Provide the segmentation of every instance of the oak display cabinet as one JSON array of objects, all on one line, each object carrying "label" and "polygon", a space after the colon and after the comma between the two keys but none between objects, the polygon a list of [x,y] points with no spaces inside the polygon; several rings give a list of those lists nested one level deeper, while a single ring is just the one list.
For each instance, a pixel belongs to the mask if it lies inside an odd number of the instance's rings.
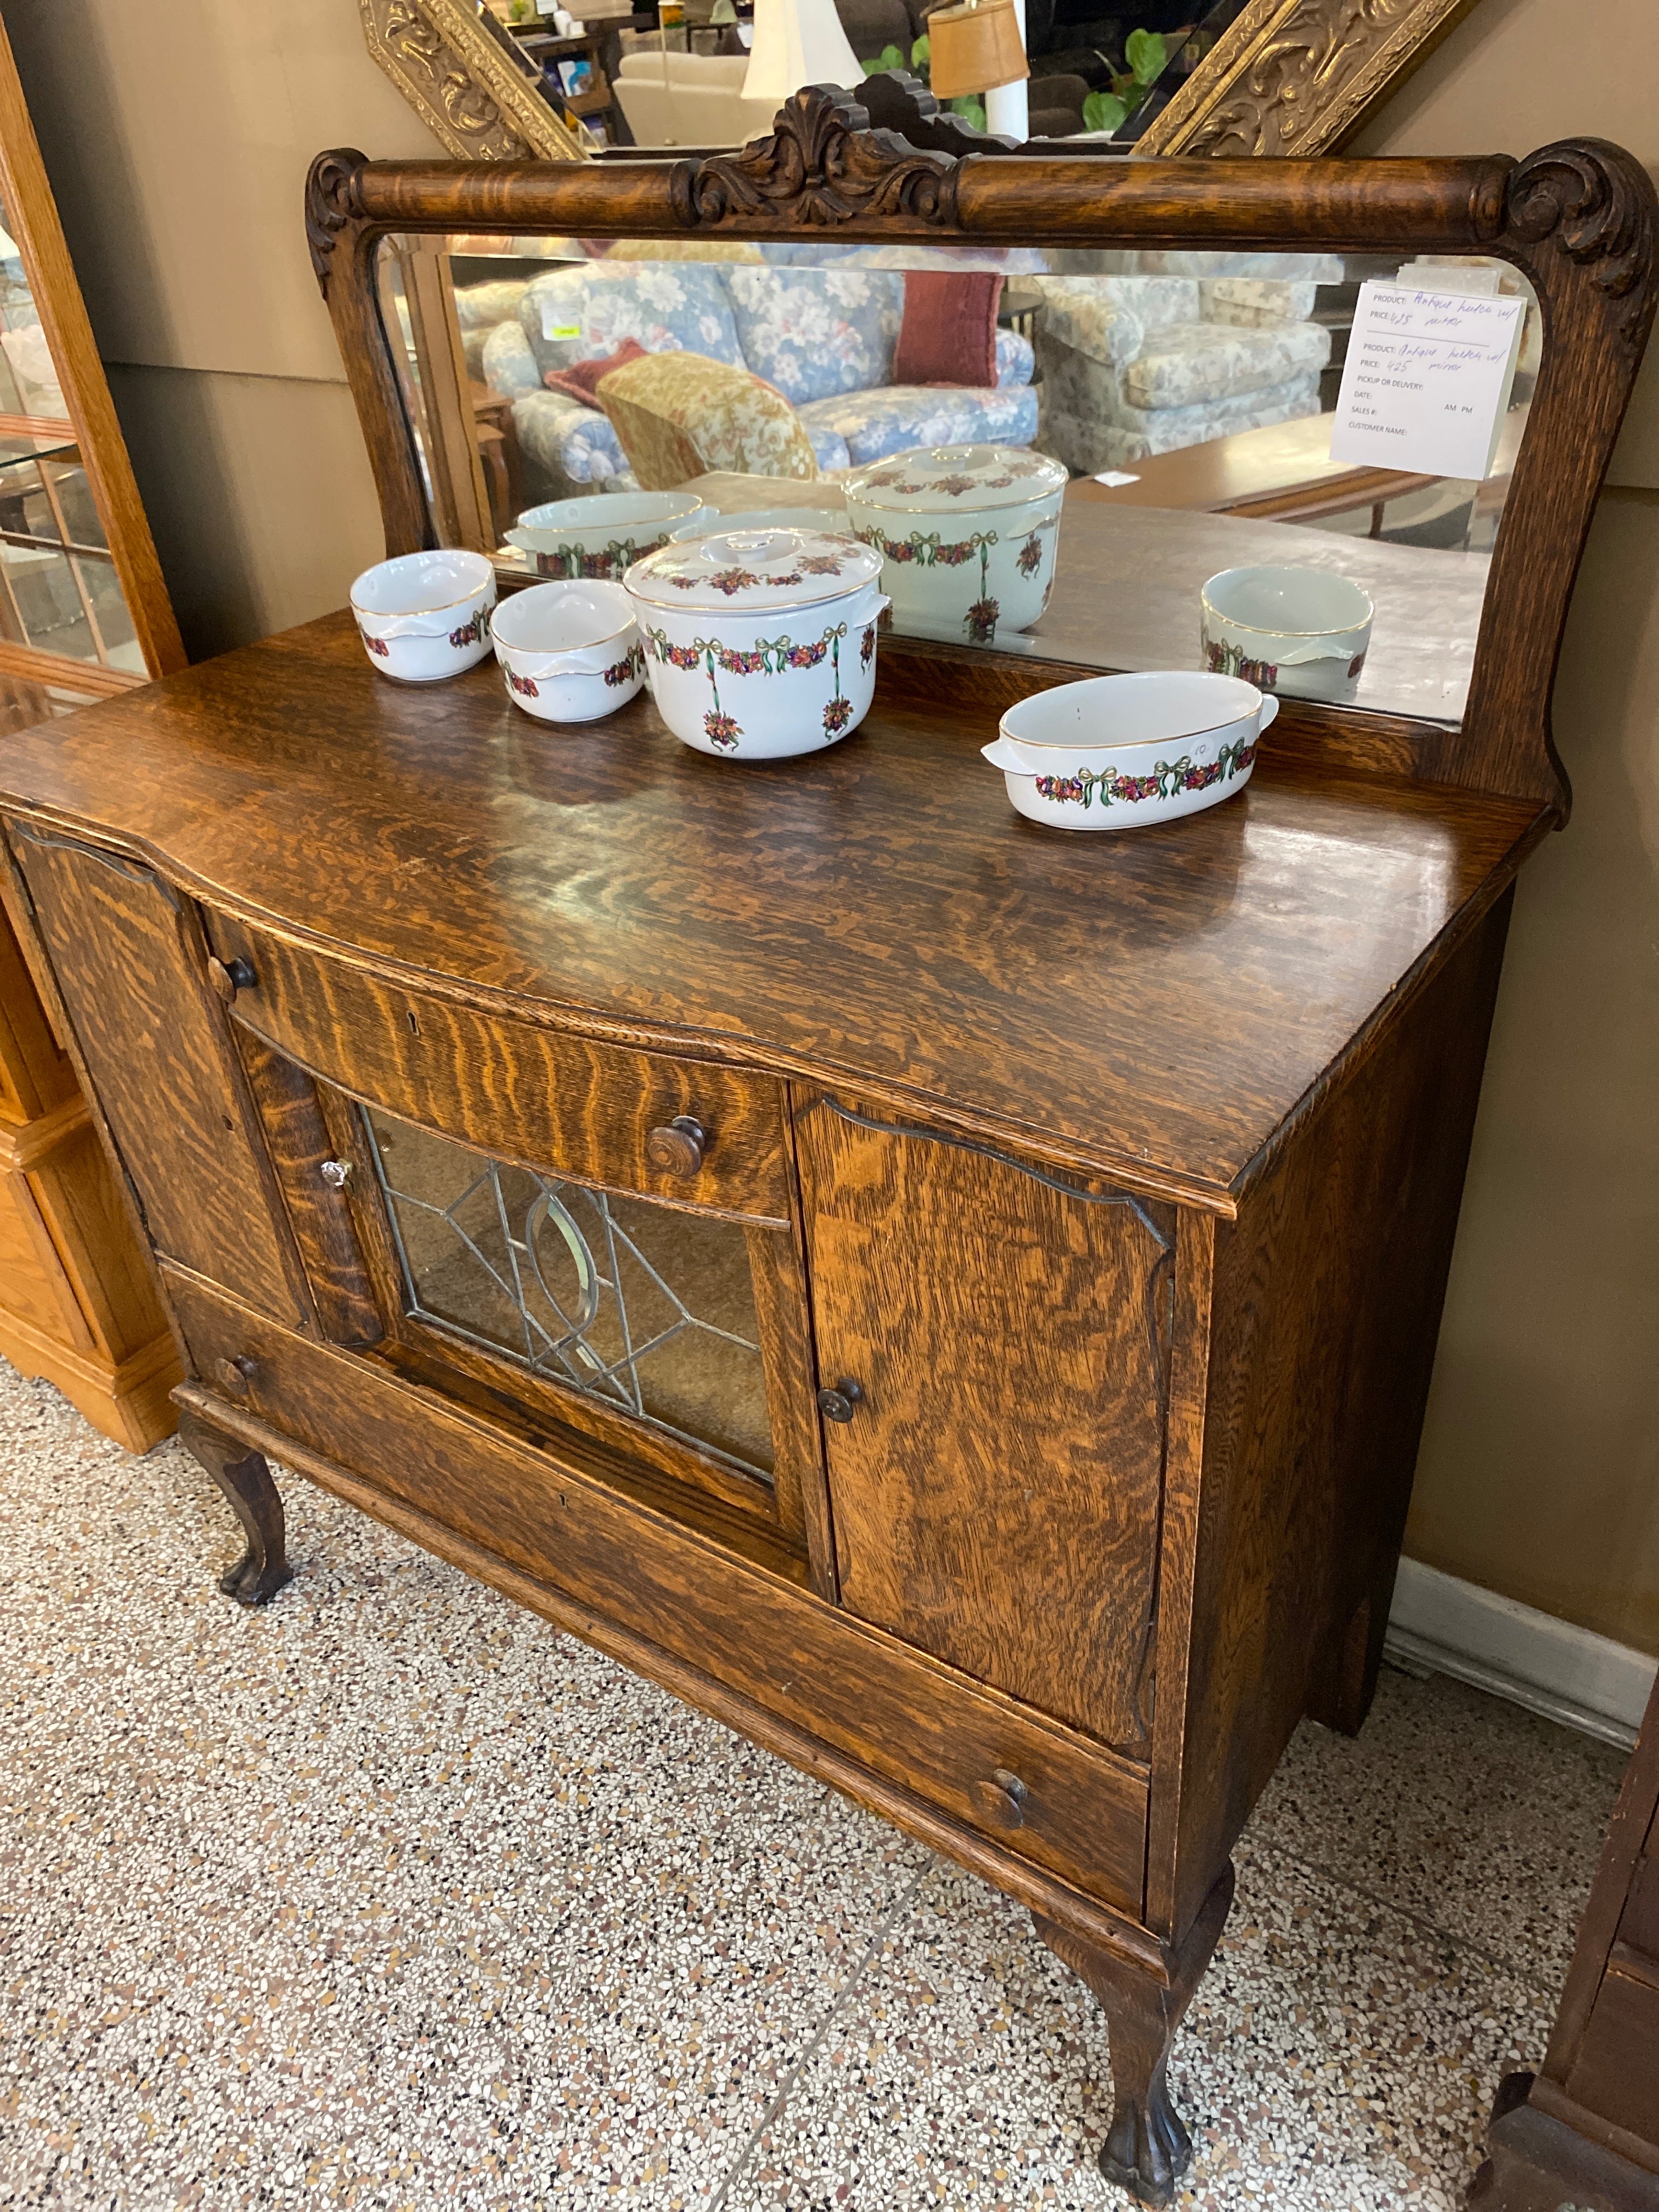
[{"label": "oak display cabinet", "polygon": [[0,759],[10,908],[157,1257],[188,1358],[182,1430],[241,1518],[247,1547],[224,1587],[259,1603],[289,1577],[270,1455],[872,1807],[1014,1896],[1107,2008],[1115,2092],[1104,2171],[1148,2204],[1168,2202],[1190,2149],[1164,2080],[1170,2039],[1228,1913],[1232,1844],[1301,1717],[1358,1727],[1379,1663],[1516,872],[1566,809],[1546,705],[1574,568],[1650,315],[1651,187],[1614,149],[1573,145],[1515,163],[958,161],[860,131],[859,111],[809,94],[738,157],[486,169],[328,157],[313,172],[309,230],[364,418],[395,551],[430,528],[374,292],[381,238],[442,231],[1069,240],[1425,247],[1506,255],[1545,301],[1550,343],[1498,548],[1467,714],[1456,726],[1287,705],[1244,797],[1155,832],[1066,838],[1018,822],[975,753],[1004,702],[1073,672],[1012,655],[887,639],[871,718],[852,742],[768,769],[713,763],[671,742],[644,696],[610,720],[552,738],[513,709],[492,666],[428,690],[382,681],[340,615],[8,743]]}]

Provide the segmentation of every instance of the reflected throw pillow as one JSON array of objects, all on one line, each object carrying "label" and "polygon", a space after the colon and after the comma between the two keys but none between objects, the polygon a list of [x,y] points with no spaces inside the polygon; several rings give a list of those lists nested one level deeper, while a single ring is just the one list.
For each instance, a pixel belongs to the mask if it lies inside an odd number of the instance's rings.
[{"label": "reflected throw pillow", "polygon": [[911,270],[906,272],[903,313],[891,371],[891,382],[896,386],[944,385],[988,388],[996,386],[996,327],[1003,279],[1000,274],[982,271],[950,272]]},{"label": "reflected throw pillow", "polygon": [[689,351],[655,353],[613,370],[599,381],[596,398],[614,427],[626,459],[642,489],[671,489],[702,473],[718,470],[769,477],[815,479],[819,472],[810,439],[791,405],[774,386],[748,372]]}]

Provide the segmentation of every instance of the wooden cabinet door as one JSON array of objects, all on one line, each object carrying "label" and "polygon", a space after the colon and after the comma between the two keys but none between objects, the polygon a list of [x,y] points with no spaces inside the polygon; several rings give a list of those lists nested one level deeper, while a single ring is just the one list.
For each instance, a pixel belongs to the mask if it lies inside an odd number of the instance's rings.
[{"label": "wooden cabinet door", "polygon": [[269,1158],[256,1134],[245,1081],[206,975],[207,948],[190,902],[141,865],[65,838],[14,824],[10,835],[33,915],[79,1049],[157,1251],[290,1324],[311,1319],[296,1255],[289,1242]]},{"label": "wooden cabinet door", "polygon": [[1134,1755],[1146,1750],[1173,1268],[1174,1214],[1082,1181],[1076,1186],[963,1141],[884,1124],[820,1097],[797,1117],[820,1384],[857,1383],[850,1419],[824,1420],[840,1593],[848,1608],[981,1679]]}]

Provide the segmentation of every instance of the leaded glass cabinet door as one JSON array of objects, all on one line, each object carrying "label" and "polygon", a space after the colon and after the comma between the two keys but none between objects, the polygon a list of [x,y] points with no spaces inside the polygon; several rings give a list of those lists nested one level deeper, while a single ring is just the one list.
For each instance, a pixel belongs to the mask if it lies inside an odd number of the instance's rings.
[{"label": "leaded glass cabinet door", "polygon": [[351,1131],[356,1210],[391,1335],[405,1353],[485,1389],[558,1435],[561,1448],[598,1455],[629,1486],[701,1522],[782,1544],[806,1572],[815,1565],[807,1534],[822,1487],[799,1256],[790,1231],[584,1182],[505,1158],[335,1093],[329,1111],[336,1132]]}]

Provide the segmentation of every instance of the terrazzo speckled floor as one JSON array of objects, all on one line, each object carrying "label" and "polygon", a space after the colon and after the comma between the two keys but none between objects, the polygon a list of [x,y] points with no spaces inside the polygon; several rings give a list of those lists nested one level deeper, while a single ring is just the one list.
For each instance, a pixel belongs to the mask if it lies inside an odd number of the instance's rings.
[{"label": "terrazzo speckled floor", "polygon": [[[776,2212],[910,2212],[919,2207],[1121,2207],[1092,2166],[1105,2105],[1106,2032],[1091,2000],[1034,1938],[1022,1911],[824,1790],[296,1480],[286,1486],[297,1581],[264,1613],[242,1613],[212,1581],[239,1547],[217,1492],[174,1444],[128,1461],[51,1391],[0,1366],[0,2204],[113,2212],[259,2207]],[[1176,2047],[1170,2075],[1199,2150],[1184,2205],[1350,2212],[1457,2206],[1498,2074],[1541,2051],[1622,1758],[1461,1686],[1389,1674],[1358,1742],[1303,1729],[1241,1843],[1235,1912]]]}]

